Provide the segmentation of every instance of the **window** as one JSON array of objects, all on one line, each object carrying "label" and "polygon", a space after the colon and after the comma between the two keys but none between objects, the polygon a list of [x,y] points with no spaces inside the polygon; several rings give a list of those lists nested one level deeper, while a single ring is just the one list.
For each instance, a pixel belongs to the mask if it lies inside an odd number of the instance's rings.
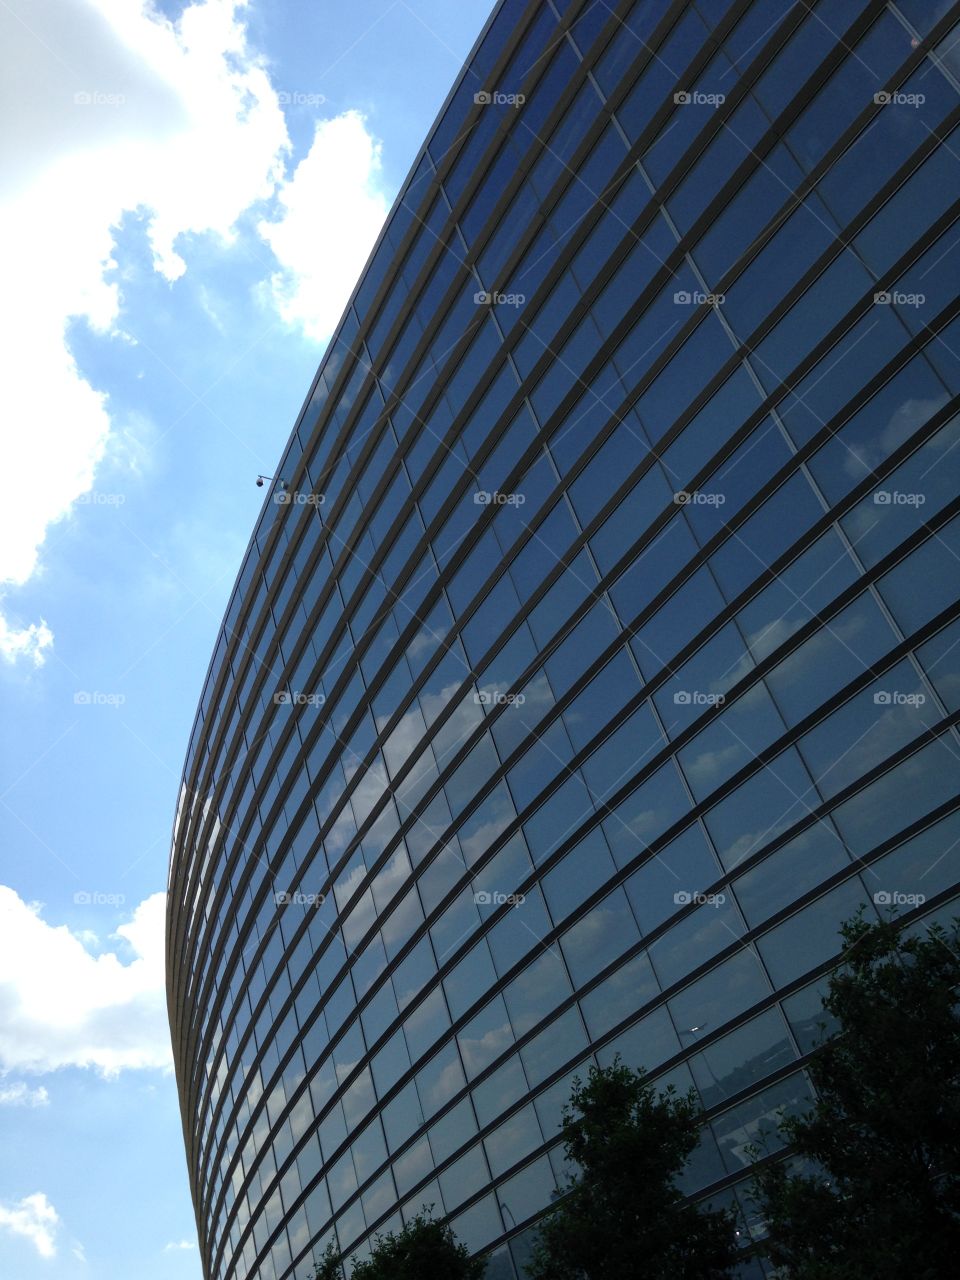
[{"label": "window", "polygon": [[490,949],[498,973],[502,975],[538,945],[543,937],[550,931],[551,925],[539,888],[534,887],[528,890],[495,925],[487,935]]},{"label": "window", "polygon": [[813,1102],[813,1095],[804,1075],[798,1072],[713,1120],[710,1125],[728,1172],[737,1174],[752,1163],[750,1151],[753,1146],[763,1145],[769,1150],[774,1150],[783,1143],[779,1136],[778,1122],[781,1115],[796,1116],[808,1110]]},{"label": "window", "polygon": [[740,769],[755,760],[757,755],[784,732],[784,725],[763,683],[759,681],[729,706],[725,706],[719,716],[678,753],[677,757],[695,797],[702,800]]},{"label": "window", "polygon": [[541,886],[554,921],[558,923],[572,913],[588,897],[614,874],[615,867],[602,832],[595,828],[543,877]]},{"label": "window", "polygon": [[529,1104],[514,1114],[483,1140],[492,1175],[498,1179],[504,1172],[542,1144],[543,1137],[533,1104]]},{"label": "window", "polygon": [[848,855],[832,824],[827,819],[820,819],[733,882],[732,886],[738,902],[750,926],[755,927],[849,864]]},{"label": "window", "polygon": [[805,818],[819,803],[819,796],[796,750],[788,748],[705,814],[704,820],[724,867],[731,870],[773,841],[778,834]]},{"label": "window", "polygon": [[640,940],[640,935],[624,890],[618,887],[560,937],[560,946],[576,987],[583,986],[620,955]]},{"label": "window", "polygon": [[778,1008],[768,1010],[688,1059],[688,1065],[700,1091],[704,1106],[709,1108],[734,1095],[786,1065],[796,1057],[787,1026]]},{"label": "window", "polygon": [[621,867],[643,852],[652,842],[688,811],[690,802],[673,762],[669,761],[627,797],[601,825],[617,865]]},{"label": "window", "polygon": [[[481,1128],[489,1125],[528,1092],[528,1086],[519,1058],[514,1056],[471,1090],[474,1106]],[[497,1158],[490,1153],[500,1145],[496,1141],[488,1153],[492,1166]],[[505,1132],[509,1126],[504,1126]]]},{"label": "window", "polygon": [[550,1075],[561,1065],[578,1056],[587,1049],[586,1035],[577,1009],[573,1008],[566,1011],[519,1051],[528,1080],[534,1088]]},{"label": "window", "polygon": [[655,856],[638,869],[625,883],[626,891],[642,931],[649,933],[680,909],[684,895],[688,901],[714,883],[720,877],[720,867],[698,822],[688,827]]},{"label": "window", "polygon": [[934,741],[860,791],[833,811],[832,816],[847,846],[856,857],[864,854],[957,794],[960,777],[960,763],[947,736]]},{"label": "window", "polygon": [[753,948],[744,947],[717,967],[681,991],[668,1002],[668,1008],[677,1030],[709,1025],[714,1028],[734,1018],[768,994],[772,989]]},{"label": "window", "polygon": [[839,928],[843,922],[852,918],[866,901],[867,896],[859,878],[855,876],[779,925],[761,938],[758,947],[776,986],[784,986],[809,970],[838,954],[843,946]]},{"label": "window", "polygon": [[798,747],[823,796],[828,799],[833,796],[940,719],[939,710],[933,706],[915,670],[909,662],[903,660],[846,703],[800,740]]},{"label": "window", "polygon": [[417,1073],[416,1082],[422,1110],[424,1117],[429,1118],[462,1087],[465,1082],[462,1070],[455,1046],[448,1045],[432,1058],[428,1064]]},{"label": "window", "polygon": [[664,744],[663,735],[649,704],[643,704],[582,764],[582,770],[594,800],[599,802],[607,799],[623,787],[631,777],[650,761]]},{"label": "window", "polygon": [[744,923],[731,896],[719,890],[711,899],[676,924],[663,935],[652,943],[649,949],[650,958],[662,986],[668,987],[679,981],[691,971],[738,940],[744,932]]},{"label": "window", "polygon": [[457,1037],[468,1078],[473,1079],[513,1043],[514,1037],[503,996],[497,996],[459,1032]]},{"label": "window", "polygon": [[659,986],[647,954],[640,953],[622,965],[579,1001],[581,1012],[591,1038],[597,1040],[620,1022],[635,1014],[636,1010],[659,993]]}]

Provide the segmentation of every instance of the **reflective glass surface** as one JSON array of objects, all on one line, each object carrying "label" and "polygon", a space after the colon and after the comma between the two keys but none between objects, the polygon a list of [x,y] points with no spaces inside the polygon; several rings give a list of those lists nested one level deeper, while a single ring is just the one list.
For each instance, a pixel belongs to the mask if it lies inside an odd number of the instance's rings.
[{"label": "reflective glass surface", "polygon": [[790,5],[502,0],[427,140],[327,352],[277,470],[287,486],[268,495],[225,616],[190,740],[175,821],[169,897],[170,1010],[204,1270],[209,1280],[294,1280],[331,1239],[350,1256],[430,1202],[499,1280],[515,1280],[557,1181],[559,1115],[575,1074],[615,1057],[700,1093],[707,1120],[683,1188],[694,1196],[747,1174],[750,1146],[775,1114],[810,1101],[803,1060],[815,1045],[824,975],[839,956],[838,924],[858,910],[931,918],[955,897],[960,786],[960,516],[960,335],[955,310],[959,48],[946,7],[894,2],[871,15],[861,0]]}]

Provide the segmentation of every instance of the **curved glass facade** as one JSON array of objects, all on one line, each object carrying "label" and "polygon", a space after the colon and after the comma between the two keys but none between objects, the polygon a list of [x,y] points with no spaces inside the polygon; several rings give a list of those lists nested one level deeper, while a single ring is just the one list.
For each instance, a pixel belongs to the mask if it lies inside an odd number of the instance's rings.
[{"label": "curved glass facade", "polygon": [[251,541],[209,671],[187,757],[174,834],[168,917],[169,1000],[188,1157],[206,1277],[291,1280],[332,1237],[348,1255],[428,1202],[501,1280],[515,1277],[556,1181],[558,1116],[574,1073],[616,1055],[702,1095],[707,1120],[685,1189],[733,1203],[761,1125],[810,1098],[804,1068],[841,922],[859,907],[938,918],[957,893],[960,832],[960,405],[960,226],[960,6],[914,0],[543,2],[498,5],[409,177],[320,368]]}]

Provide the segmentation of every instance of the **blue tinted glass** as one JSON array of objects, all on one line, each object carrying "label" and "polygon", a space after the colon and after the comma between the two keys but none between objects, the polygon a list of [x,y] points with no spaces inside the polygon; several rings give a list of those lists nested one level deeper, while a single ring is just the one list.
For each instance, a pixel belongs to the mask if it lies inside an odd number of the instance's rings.
[{"label": "blue tinted glass", "polygon": [[956,147],[946,127],[960,70],[951,30],[905,79],[902,69],[932,25],[928,4],[669,3],[532,5],[505,0],[453,89],[327,353],[275,472],[293,485],[290,503],[266,502],[231,599],[188,745],[170,869],[171,987],[203,1252],[211,1275],[287,1276],[332,1239],[357,1258],[421,1204],[433,1202],[472,1251],[510,1234],[488,1263],[495,1280],[517,1280],[562,1167],[558,1129],[574,1075],[617,1056],[699,1096],[711,1112],[678,1187],[687,1195],[745,1171],[758,1128],[810,1102],[792,1059],[816,1044],[827,967],[839,954],[838,926],[855,912],[947,919],[955,910],[960,768],[949,718],[960,707],[959,520],[942,520],[956,502],[960,319],[952,318]]}]

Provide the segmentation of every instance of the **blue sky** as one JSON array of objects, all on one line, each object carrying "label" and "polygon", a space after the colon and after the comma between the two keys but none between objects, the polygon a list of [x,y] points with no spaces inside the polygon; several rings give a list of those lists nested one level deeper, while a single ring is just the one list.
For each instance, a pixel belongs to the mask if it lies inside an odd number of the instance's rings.
[{"label": "blue sky", "polygon": [[5,293],[0,343],[5,355],[0,518],[0,698],[3,704],[0,797],[0,1220],[0,1273],[12,1279],[197,1280],[200,1274],[169,1052],[162,984],[162,920],[171,823],[184,747],[219,622],[262,497],[253,477],[273,470],[325,345],[400,183],[491,6],[488,0],[278,0],[140,4],[137,0],[12,0],[0,9],[0,46],[8,51],[4,111],[15,123],[0,146],[0,271]]}]

